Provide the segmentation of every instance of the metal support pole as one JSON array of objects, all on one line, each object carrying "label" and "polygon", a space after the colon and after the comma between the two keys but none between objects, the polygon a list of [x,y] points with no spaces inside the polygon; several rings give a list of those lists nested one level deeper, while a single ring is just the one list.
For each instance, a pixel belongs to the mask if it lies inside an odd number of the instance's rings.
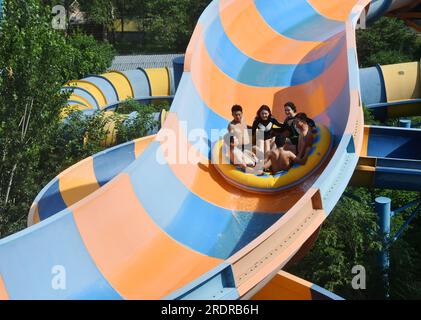
[{"label": "metal support pole", "polygon": [[382,243],[383,247],[379,258],[383,275],[385,295],[386,298],[389,298],[389,269],[390,265],[389,254],[389,250],[388,246],[390,233],[391,209],[391,199],[386,197],[379,197],[375,199],[375,208],[379,218],[379,222],[380,232],[382,236]]},{"label": "metal support pole", "polygon": [[421,209],[421,202],[405,222],[395,235],[393,236],[392,241],[393,242],[397,240],[403,233],[408,226],[409,226],[411,222],[415,217]]},{"label": "metal support pole", "polygon": [[399,122],[399,127],[404,128],[411,128],[411,120],[409,119],[400,119]]}]

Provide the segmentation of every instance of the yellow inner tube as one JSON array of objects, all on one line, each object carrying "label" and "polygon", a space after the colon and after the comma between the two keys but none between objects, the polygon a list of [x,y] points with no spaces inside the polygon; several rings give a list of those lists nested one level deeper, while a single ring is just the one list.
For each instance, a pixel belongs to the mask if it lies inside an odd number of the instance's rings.
[{"label": "yellow inner tube", "polygon": [[270,192],[279,191],[293,186],[299,183],[304,179],[315,171],[323,163],[330,151],[332,143],[331,135],[328,129],[324,125],[318,124],[314,134],[314,142],[308,159],[305,165],[295,164],[289,171],[282,171],[275,174],[265,173],[261,175],[257,175],[252,173],[245,173],[244,171],[229,163],[229,160],[226,155],[223,162],[223,138],[215,143],[212,152],[212,162],[221,175],[225,177],[228,182],[238,187],[249,191],[262,192]]}]

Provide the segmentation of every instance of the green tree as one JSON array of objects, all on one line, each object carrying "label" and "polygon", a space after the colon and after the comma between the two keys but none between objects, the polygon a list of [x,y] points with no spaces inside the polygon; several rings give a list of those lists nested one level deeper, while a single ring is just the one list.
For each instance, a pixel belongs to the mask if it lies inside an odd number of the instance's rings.
[{"label": "green tree", "polygon": [[58,93],[63,82],[61,67],[66,46],[64,37],[59,33],[51,29],[49,15],[39,1],[8,0],[4,1],[4,14],[0,29],[0,68],[1,72],[0,85],[0,147],[2,158],[0,168],[0,235],[8,234],[7,224],[22,220],[27,213],[28,205],[32,200],[38,186],[37,181],[40,177],[36,169],[40,155],[40,147],[48,138],[48,133],[52,131],[58,122],[59,118],[59,110],[67,98]]},{"label": "green tree", "polygon": [[186,27],[188,16],[188,1],[184,0],[148,0],[145,5],[146,16],[144,25],[145,29],[145,38],[144,45],[151,51],[163,52],[169,50],[175,51],[183,50],[178,47],[182,45],[178,42],[178,38],[183,38],[189,31]]},{"label": "green tree", "polygon": [[[60,113],[68,97],[60,92],[61,86],[68,80],[87,73],[104,71],[107,59],[102,59],[98,53],[99,47],[95,50],[85,42],[91,42],[84,37],[68,38],[63,31],[52,30],[50,7],[46,6],[39,0],[6,0],[3,7],[4,15],[0,25],[0,154],[1,158],[0,167],[0,237],[12,233],[25,226],[25,220],[29,207],[36,195],[43,186],[68,165],[77,161],[87,153],[60,152],[60,148],[67,145],[60,138],[63,133],[62,121]],[[82,65],[79,61],[92,62]]]},{"label": "green tree", "polygon": [[164,109],[168,111],[169,107],[168,103],[153,105],[154,104],[142,105],[134,100],[133,99],[129,99],[119,107],[118,112],[114,118],[116,125],[116,143],[118,144],[133,140],[147,135],[158,127],[158,122],[154,119],[153,115],[160,112]]},{"label": "green tree", "polygon": [[89,21],[101,26],[103,35],[103,40],[108,40],[108,30],[110,26],[112,26],[114,19],[115,19],[113,1],[111,0],[90,0],[88,1],[81,1],[80,3],[82,11],[86,13]]},{"label": "green tree", "polygon": [[[393,209],[402,206],[420,197],[418,193],[401,191],[358,188],[348,187],[346,191],[347,196],[343,196],[322,227],[317,241],[306,257],[295,265],[289,267],[288,271],[334,292],[347,299],[384,299],[383,282],[378,257],[382,249],[381,238],[378,232],[378,219],[373,207],[374,196],[386,196],[392,199]],[[421,253],[419,248],[421,217],[417,217],[410,226],[398,240],[390,245],[390,269],[389,274],[391,299],[419,299],[421,295]],[[367,276],[366,290],[354,290],[351,285],[354,275],[351,271],[354,265],[361,265],[366,268]],[[411,212],[410,209],[392,218],[392,224],[391,237],[395,234],[404,223]]]},{"label": "green tree", "polygon": [[198,19],[204,9],[212,1],[206,0],[201,0],[197,1],[189,0],[145,0],[142,7],[144,10],[143,15],[139,16],[143,21],[141,23],[144,29],[145,35],[143,42],[144,47],[143,50],[149,52],[184,52],[186,49]]},{"label": "green tree", "polygon": [[66,41],[70,48],[71,54],[67,60],[68,64],[66,68],[68,72],[65,78],[69,80],[74,79],[79,79],[85,77],[89,74],[100,74],[110,66],[115,55],[115,51],[112,45],[105,43],[99,43],[91,36],[78,32],[73,35],[66,38]]},{"label": "green tree", "polygon": [[417,36],[416,32],[411,29],[407,28],[403,21],[389,17],[383,17],[365,30],[358,30],[357,35],[357,42],[359,61],[361,67],[368,67],[377,64],[389,64],[416,61],[421,57],[421,39]]},{"label": "green tree", "polygon": [[[370,201],[369,195],[363,192],[359,194],[364,197],[362,202],[343,196],[340,201],[321,228],[319,237],[314,247],[306,257],[296,265],[291,267],[289,271],[349,299],[361,299],[371,297],[380,298],[378,294],[381,286],[376,260],[382,246],[377,231],[376,216],[369,205]],[[366,268],[368,281],[367,286],[368,290],[358,291],[352,289],[352,268],[356,265],[362,265]]]}]

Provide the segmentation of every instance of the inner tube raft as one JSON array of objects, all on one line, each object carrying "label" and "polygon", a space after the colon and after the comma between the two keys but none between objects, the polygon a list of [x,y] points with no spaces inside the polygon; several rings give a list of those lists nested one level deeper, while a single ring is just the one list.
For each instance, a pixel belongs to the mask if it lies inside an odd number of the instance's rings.
[{"label": "inner tube raft", "polygon": [[259,175],[251,173],[245,173],[242,169],[230,164],[229,155],[223,155],[223,139],[216,142],[212,150],[212,163],[220,174],[231,184],[241,189],[248,191],[260,193],[270,193],[279,191],[290,188],[300,183],[316,171],[327,158],[332,148],[332,138],[328,128],[321,124],[317,123],[313,132],[314,136],[314,141],[310,155],[305,165],[295,164],[289,171],[282,171],[275,174],[265,173]]}]

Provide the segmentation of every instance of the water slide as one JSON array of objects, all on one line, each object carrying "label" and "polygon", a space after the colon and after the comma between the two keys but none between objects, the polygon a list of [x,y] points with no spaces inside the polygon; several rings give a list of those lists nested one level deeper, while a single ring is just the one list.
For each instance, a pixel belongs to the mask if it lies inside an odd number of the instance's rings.
[{"label": "water slide", "polygon": [[[80,163],[64,172],[46,187],[31,209],[30,222],[38,222],[27,229],[0,241],[0,298],[8,299],[251,299],[273,279],[278,279],[278,271],[294,258],[306,252],[316,237],[318,230],[337,202],[352,176],[364,146],[364,128],[354,30],[361,13],[370,4],[370,0],[298,0],[294,1],[256,0],[221,0],[212,2],[200,18],[186,53],[185,70],[171,108],[161,131],[156,135],[113,148]],[[310,177],[299,185],[280,193],[260,195],[237,189],[226,182],[209,162],[209,151],[218,138],[211,134],[211,129],[224,129],[230,116],[229,106],[237,102],[243,105],[247,122],[251,123],[257,107],[264,103],[273,107],[276,116],[281,117],[281,104],[292,99],[312,118],[329,127],[334,141],[334,147],[328,160]],[[379,1],[372,2],[368,12],[387,12],[389,8],[408,5],[410,1]],[[171,149],[166,149],[168,140],[179,151],[188,150],[194,161],[186,161],[184,153],[171,154]],[[65,291],[52,285],[52,280],[65,272]]]},{"label": "water slide", "polygon": [[[85,116],[89,116],[98,111],[105,111],[105,116],[111,118],[116,110],[122,103],[128,99],[132,99],[142,104],[158,104],[164,101],[172,101],[175,91],[176,81],[173,68],[141,68],[123,71],[112,70],[102,75],[90,75],[82,79],[69,81],[62,87],[61,91],[70,94],[66,105],[70,108],[65,108],[62,113],[62,117],[66,119],[68,115],[76,110],[81,111]],[[105,146],[115,145],[116,137],[115,122],[110,120],[104,129],[108,132],[107,136],[103,142]],[[165,118],[166,111],[152,115],[155,121],[160,122]],[[125,118],[125,121],[129,121],[137,116],[137,112],[135,111],[127,115],[120,115]],[[152,132],[161,127],[158,125]]]},{"label": "water slide", "polygon": [[361,69],[360,72],[362,100],[371,111],[376,118],[383,121],[387,119],[403,117],[417,116],[421,114],[421,67],[420,62],[411,62],[391,65],[377,65],[373,67]]},{"label": "water slide", "polygon": [[376,126],[366,126],[363,147],[360,159],[351,182],[355,186],[374,186],[380,188],[403,190],[417,191],[421,190],[421,130],[417,129]]},{"label": "water slide", "polygon": [[63,86],[62,91],[71,93],[67,104],[88,114],[98,110],[114,110],[120,102],[128,99],[132,99],[144,103],[148,103],[162,99],[166,99],[174,95],[175,87],[173,70],[169,68],[139,68],[134,70],[120,71],[113,70],[101,75],[90,75],[80,80],[73,80],[69,81]]},{"label": "water slide", "polygon": [[[354,186],[374,186],[380,188],[417,191],[421,190],[421,153],[421,130],[408,128],[398,128],[379,126],[366,126],[364,130],[364,140],[359,162],[351,182]],[[376,66],[360,70],[361,89],[362,99],[367,107],[378,120],[384,121],[388,119],[404,118],[421,115],[421,67],[419,61],[392,65]]]}]

